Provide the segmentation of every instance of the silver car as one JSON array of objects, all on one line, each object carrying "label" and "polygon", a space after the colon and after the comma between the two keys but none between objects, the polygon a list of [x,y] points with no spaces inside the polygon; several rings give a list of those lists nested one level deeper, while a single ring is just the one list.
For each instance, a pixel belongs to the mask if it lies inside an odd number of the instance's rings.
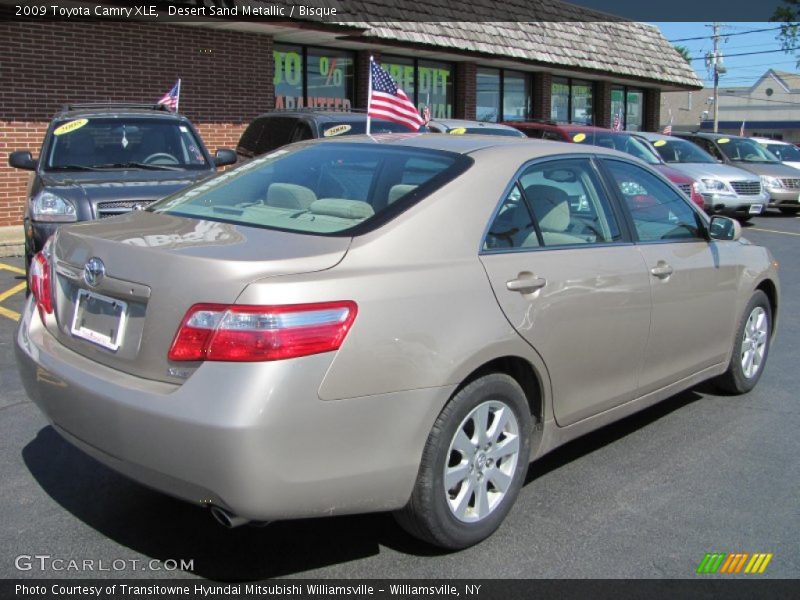
[{"label": "silver car", "polygon": [[744,218],[759,214],[764,210],[769,201],[769,193],[762,187],[760,178],[740,168],[723,164],[696,145],[682,138],[655,133],[640,132],[636,135],[648,141],[666,163],[697,181],[708,212]]},{"label": "silver car", "polygon": [[486,135],[497,135],[522,138],[528,137],[523,132],[510,126],[498,123],[469,120],[455,119],[439,119],[429,121],[426,125],[431,132],[438,133],[445,133],[453,135],[475,134]]},{"label": "silver car", "polygon": [[631,156],[598,147],[508,138],[427,134],[314,140],[284,147],[165,199],[143,211],[61,229],[31,265],[31,290],[16,336],[17,359],[25,388],[61,435],[99,461],[146,485],[208,509],[224,525],[376,511],[394,511],[401,525],[423,540],[452,550],[475,544],[497,530],[521,489],[529,463],[562,444],[710,378],[733,394],[750,391],[763,374],[780,304],[777,264],[766,249],[743,241],[739,223],[725,217],[708,218],[663,177]]}]

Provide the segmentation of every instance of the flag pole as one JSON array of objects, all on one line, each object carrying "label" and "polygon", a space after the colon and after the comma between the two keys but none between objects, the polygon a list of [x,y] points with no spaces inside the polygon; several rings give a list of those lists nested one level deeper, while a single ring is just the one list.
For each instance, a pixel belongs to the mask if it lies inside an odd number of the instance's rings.
[{"label": "flag pole", "polygon": [[177,95],[176,102],[176,107],[175,112],[178,113],[179,111],[180,94],[181,90],[181,78],[179,78],[178,81]]},{"label": "flag pole", "polygon": [[370,135],[371,131],[371,119],[369,113],[371,103],[372,87],[372,64],[374,59],[371,54],[369,59],[368,82],[368,90],[367,107],[366,130],[366,135]]}]

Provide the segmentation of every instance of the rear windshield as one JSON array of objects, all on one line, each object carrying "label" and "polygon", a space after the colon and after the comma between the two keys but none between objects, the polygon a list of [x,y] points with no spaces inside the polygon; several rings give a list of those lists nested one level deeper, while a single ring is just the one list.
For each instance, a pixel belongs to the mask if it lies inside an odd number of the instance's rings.
[{"label": "rear windshield", "polygon": [[190,128],[177,120],[124,118],[83,118],[59,121],[55,123],[46,153],[45,169],[50,170],[99,170],[119,168],[128,168],[148,170],[205,169],[209,167],[198,140]]},{"label": "rear windshield", "polygon": [[587,133],[577,133],[572,135],[573,142],[594,145],[614,149],[628,154],[640,159],[649,164],[661,164],[662,160],[641,141],[633,136],[628,134],[597,132],[589,132]]},{"label": "rear windshield", "polygon": [[653,145],[656,149],[663,160],[668,163],[716,163],[717,161],[709,154],[693,143],[683,140],[668,140],[660,139],[653,141]]},{"label": "rear windshield", "polygon": [[176,215],[294,232],[335,235],[353,235],[380,225],[464,172],[474,162],[466,156],[448,152],[373,144],[335,143],[309,143],[280,149],[169,197],[151,206],[148,210]]},{"label": "rear windshield", "polygon": [[[343,135],[357,135],[366,133],[366,119],[361,120],[328,122],[319,124],[320,134],[323,137],[331,137]],[[413,133],[407,126],[397,123],[371,118],[370,134],[399,133]],[[427,131],[426,126],[418,131]]]}]

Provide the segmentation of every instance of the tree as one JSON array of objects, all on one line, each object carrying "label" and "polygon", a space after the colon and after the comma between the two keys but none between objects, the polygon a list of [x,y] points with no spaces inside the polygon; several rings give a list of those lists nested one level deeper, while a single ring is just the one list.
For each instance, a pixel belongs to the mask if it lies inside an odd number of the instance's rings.
[{"label": "tree", "polygon": [[687,46],[678,45],[673,46],[677,52],[682,56],[687,63],[691,64],[691,56],[690,51]]},{"label": "tree", "polygon": [[[771,21],[781,23],[781,27],[780,32],[777,36],[781,43],[782,47],[787,53],[797,51],[800,46],[800,0],[783,0],[783,6],[778,7],[770,19]],[[796,65],[800,68],[800,56]]]}]

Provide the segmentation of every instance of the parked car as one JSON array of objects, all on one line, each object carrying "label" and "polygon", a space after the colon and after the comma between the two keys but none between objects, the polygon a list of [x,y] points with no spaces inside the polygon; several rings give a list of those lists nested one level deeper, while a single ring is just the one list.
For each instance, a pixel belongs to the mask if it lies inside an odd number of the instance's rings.
[{"label": "parked car", "polygon": [[668,165],[698,181],[698,190],[705,200],[706,210],[711,213],[718,213],[746,219],[755,214],[760,214],[769,201],[769,194],[762,188],[760,178],[739,168],[723,164],[698,146],[682,138],[655,133],[638,132],[637,136],[645,140],[660,156]]},{"label": "parked car", "polygon": [[665,164],[658,154],[631,133],[611,130],[593,126],[574,124],[560,124],[549,122],[510,122],[530,137],[545,139],[550,139],[582,144],[587,144],[611,148],[627,153],[649,164],[661,172],[701,209],[705,209],[705,202],[695,179]]},{"label": "parked car", "polygon": [[771,153],[777,157],[782,163],[794,168],[800,169],[800,149],[794,144],[777,140],[753,137],[751,139],[757,142],[767,149]]},{"label": "parked car", "polygon": [[780,163],[777,157],[756,142],[749,138],[722,134],[696,132],[692,133],[676,132],[675,135],[693,142],[723,163],[743,169],[760,177],[764,189],[769,193],[770,199],[768,205],[779,209],[783,214],[794,215],[800,212],[800,170]]},{"label": "parked car", "polygon": [[[287,144],[310,139],[357,135],[366,133],[367,114],[363,112],[337,111],[306,109],[278,110],[260,115],[251,122],[241,136],[236,149],[237,155],[242,159],[247,159],[262,155]],[[410,133],[409,128],[401,124],[381,119],[371,118],[370,134],[403,133]],[[428,129],[423,126],[419,130],[424,133]]]},{"label": "parked car", "polygon": [[498,123],[456,119],[438,119],[427,122],[427,126],[431,132],[438,133],[446,133],[456,135],[469,134],[500,135],[514,137],[526,137],[524,133],[510,126]]},{"label": "parked car", "polygon": [[124,103],[69,104],[54,116],[46,131],[38,159],[34,160],[29,150],[11,152],[9,166],[33,171],[23,221],[25,236],[25,263],[27,268],[32,257],[61,224],[108,217],[145,207],[152,202],[214,173],[217,166],[233,164],[237,158],[232,150],[221,149],[211,158],[200,136],[188,118],[168,111],[160,106]]},{"label": "parked car", "polygon": [[62,228],[32,262],[30,296],[16,334],[16,354],[25,390],[67,440],[109,467],[151,487],[205,507],[225,525],[390,510],[411,534],[445,548],[464,548],[491,535],[507,515],[525,479],[528,463],[558,446],[710,378],[732,394],[750,391],[763,374],[780,304],[777,264],[765,247],[740,243],[741,225],[721,215],[710,219],[653,169],[626,154],[602,148],[484,136],[423,135],[337,138],[290,145],[110,223],[99,221]]}]

